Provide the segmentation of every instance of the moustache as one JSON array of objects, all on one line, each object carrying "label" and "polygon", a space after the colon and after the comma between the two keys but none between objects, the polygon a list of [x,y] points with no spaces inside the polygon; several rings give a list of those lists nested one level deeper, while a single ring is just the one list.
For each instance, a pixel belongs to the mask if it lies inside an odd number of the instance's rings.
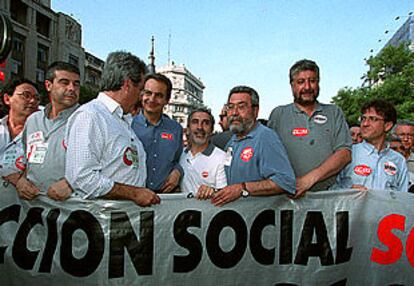
[{"label": "moustache", "polygon": [[238,121],[241,122],[242,120],[243,119],[239,116],[229,116],[228,119],[229,124],[230,124],[234,121]]}]

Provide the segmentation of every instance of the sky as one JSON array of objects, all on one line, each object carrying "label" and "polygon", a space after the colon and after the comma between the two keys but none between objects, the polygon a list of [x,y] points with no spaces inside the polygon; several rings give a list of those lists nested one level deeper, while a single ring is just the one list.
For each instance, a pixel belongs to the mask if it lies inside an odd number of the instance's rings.
[{"label": "sky", "polygon": [[[259,117],[267,119],[272,109],[279,105],[291,103],[293,100],[288,77],[289,68],[297,61],[305,58],[314,60],[319,64],[321,76],[319,101],[329,103],[341,88],[348,87],[356,88],[362,84],[361,77],[368,69],[364,59],[380,50],[393,33],[404,23],[409,12],[414,11],[414,1],[410,0],[323,0],[187,0],[155,0],[151,1],[129,0],[108,1],[104,0],[52,0],[52,10],[70,15],[82,25],[82,44],[85,50],[104,60],[109,52],[120,50],[125,50],[133,53],[148,63],[148,57],[151,47],[151,37],[155,36],[155,62],[157,66],[165,66],[168,61],[168,49],[170,45],[170,59],[178,65],[184,64],[187,69],[204,83],[204,103],[213,110],[213,115],[218,116],[220,109],[226,101],[229,90],[236,85],[248,85],[257,90],[260,98],[260,108]],[[399,21],[394,19],[400,15]]]}]

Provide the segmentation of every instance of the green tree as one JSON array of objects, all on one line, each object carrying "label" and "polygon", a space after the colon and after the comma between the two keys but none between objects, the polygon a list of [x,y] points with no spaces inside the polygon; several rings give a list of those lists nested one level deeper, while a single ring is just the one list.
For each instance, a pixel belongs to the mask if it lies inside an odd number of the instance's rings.
[{"label": "green tree", "polygon": [[397,110],[399,119],[407,119],[414,120],[414,52],[410,51],[405,43],[397,47],[391,46],[386,47],[376,56],[370,58],[367,62],[369,69],[367,73],[363,78],[369,83],[369,87],[364,87],[352,88],[346,87],[338,91],[338,94],[333,98],[333,102],[342,108],[349,124],[356,124],[360,113],[359,111],[362,104],[366,101],[373,98],[381,98],[386,100],[393,104]]}]

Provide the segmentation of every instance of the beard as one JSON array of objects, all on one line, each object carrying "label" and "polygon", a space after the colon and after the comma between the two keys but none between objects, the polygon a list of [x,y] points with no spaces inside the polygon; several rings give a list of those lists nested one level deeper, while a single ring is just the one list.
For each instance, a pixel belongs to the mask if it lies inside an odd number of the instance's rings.
[{"label": "beard", "polygon": [[[300,94],[294,94],[294,102],[302,106],[309,106],[314,104],[317,100],[319,94],[313,89],[309,89],[299,93]],[[311,98],[309,98],[305,99],[303,95],[304,94],[309,94]]]},{"label": "beard", "polygon": [[198,130],[194,132],[189,134],[191,141],[193,145],[199,146],[203,145],[207,143],[209,139],[209,135],[203,130]]},{"label": "beard", "polygon": [[[250,119],[244,118],[239,117],[241,116],[229,116],[228,120],[229,124],[229,129],[232,133],[237,134],[243,134],[250,130],[254,123],[255,122],[253,118],[248,118]],[[240,123],[238,124],[233,124],[233,121],[237,121],[236,120]]]}]

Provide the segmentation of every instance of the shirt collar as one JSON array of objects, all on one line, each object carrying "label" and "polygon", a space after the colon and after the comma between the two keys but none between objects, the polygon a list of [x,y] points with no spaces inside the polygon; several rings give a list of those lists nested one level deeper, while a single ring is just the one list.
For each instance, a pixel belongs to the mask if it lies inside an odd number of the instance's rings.
[{"label": "shirt collar", "polygon": [[[312,114],[312,115],[316,113],[316,112],[320,112],[322,111],[322,107],[320,103],[317,100],[315,108]],[[294,112],[299,113],[305,113],[305,112],[298,108],[296,104],[294,103],[292,103],[292,108]]]},{"label": "shirt collar", "polygon": [[259,131],[259,126],[263,126],[262,125],[258,120],[257,122],[256,120],[255,125],[251,131],[243,137],[239,139],[237,138],[236,134],[233,134],[230,140],[232,142],[236,141],[241,141],[248,138],[254,138],[257,134]]},{"label": "shirt collar", "polygon": [[139,114],[138,113],[137,118],[139,122],[147,127],[150,126],[162,126],[162,125],[164,121],[164,117],[168,117],[167,115],[163,114],[162,113],[160,119],[155,125],[148,121],[146,117],[144,116],[144,112],[142,109]]},{"label": "shirt collar", "polygon": [[386,153],[390,151],[388,150],[391,150],[388,143],[386,143],[385,148],[381,150],[378,152],[376,148],[371,144],[368,142],[364,140],[363,139],[362,143],[361,143],[364,149],[369,155],[375,152],[376,153],[381,154],[381,153],[385,154]]},{"label": "shirt collar", "polygon": [[[77,103],[71,107],[68,108],[61,111],[55,119],[52,120],[54,120],[62,118],[68,118],[73,112],[73,111],[77,109],[80,105],[81,104]],[[49,115],[52,109],[52,104],[50,103],[48,103],[43,110],[45,117],[49,119]]]},{"label": "shirt collar", "polygon": [[100,92],[97,98],[97,100],[104,104],[107,109],[108,109],[110,113],[114,114],[120,118],[124,118],[124,113],[122,108],[120,105],[120,104],[103,92]]},{"label": "shirt collar", "polygon": [[[215,147],[210,141],[208,145],[201,153],[206,156],[210,156],[212,153]],[[185,148],[184,152],[187,154],[188,154],[191,149],[191,146],[189,145]]]}]

